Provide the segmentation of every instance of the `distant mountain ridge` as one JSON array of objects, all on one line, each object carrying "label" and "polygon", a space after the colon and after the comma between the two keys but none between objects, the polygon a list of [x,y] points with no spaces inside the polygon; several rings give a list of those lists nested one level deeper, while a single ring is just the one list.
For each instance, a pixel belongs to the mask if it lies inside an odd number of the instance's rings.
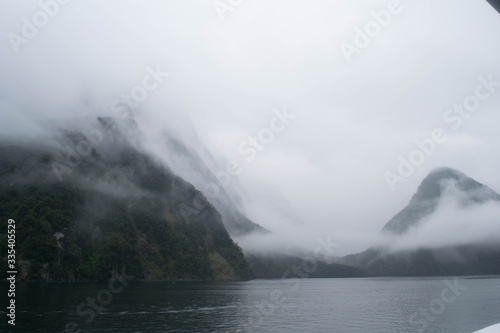
[{"label": "distant mountain ridge", "polygon": [[[340,263],[352,266],[362,270],[371,276],[435,276],[458,275],[493,275],[500,274],[500,244],[477,244],[471,243],[466,245],[446,246],[439,248],[429,248],[421,247],[413,249],[394,251],[390,249],[390,244],[370,248],[363,252],[346,256],[340,260]],[[460,207],[465,208],[490,202],[500,202],[500,195],[488,187],[478,182],[459,171],[451,168],[439,168],[430,172],[420,185],[408,205],[392,218],[383,228],[381,233],[392,236],[396,240],[401,237],[412,237],[412,228],[416,227],[435,212],[446,195],[446,191],[451,188],[456,192]]]},{"label": "distant mountain ridge", "polygon": [[421,183],[417,191],[411,199],[408,205],[397,214],[383,227],[382,232],[400,235],[405,233],[412,227],[416,226],[426,217],[430,215],[435,211],[439,204],[446,186],[452,184],[460,191],[465,194],[465,201],[460,203],[465,206],[472,204],[481,204],[491,200],[496,201],[500,201],[500,195],[488,187],[478,182],[455,169],[443,167],[443,168],[434,169]]}]

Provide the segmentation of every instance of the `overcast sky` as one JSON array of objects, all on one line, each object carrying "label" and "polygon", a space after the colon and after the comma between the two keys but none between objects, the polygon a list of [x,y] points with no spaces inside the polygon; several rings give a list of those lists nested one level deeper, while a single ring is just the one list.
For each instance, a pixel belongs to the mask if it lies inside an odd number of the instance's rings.
[{"label": "overcast sky", "polygon": [[[232,0],[155,0],[128,1],[118,0],[74,0],[51,8],[53,15],[45,23],[39,1],[0,0],[0,97],[1,129],[4,134],[27,136],[35,133],[31,120],[70,118],[91,113],[108,114],[115,99],[141,83],[149,68],[158,68],[170,74],[135,110],[135,115],[154,130],[163,127],[182,129],[185,115],[191,119],[202,142],[216,158],[222,169],[231,158],[241,162],[240,180],[254,201],[248,205],[249,215],[262,225],[286,235],[296,232],[283,222],[266,218],[263,207],[268,187],[278,192],[289,201],[296,214],[308,227],[310,239],[331,234],[336,242],[349,249],[365,244],[407,203],[421,181],[433,168],[443,166],[453,167],[500,192],[500,137],[499,124],[500,88],[479,79],[500,81],[500,44],[498,40],[500,17],[484,0],[461,0],[378,1],[372,0]],[[399,155],[407,158],[418,148],[413,141],[429,139],[438,127],[447,137],[404,182],[395,183],[392,191],[386,180],[387,171],[398,175]],[[239,145],[268,126],[275,115],[273,109],[284,110],[296,117],[259,152],[251,163],[238,151]],[[479,90],[481,98],[473,113],[446,121],[443,117],[454,104],[473,101]],[[357,37],[369,45],[355,50],[357,28],[363,29],[373,27],[372,37]],[[37,32],[29,31],[23,18],[42,22]],[[379,15],[385,26],[377,25],[372,12]]]}]

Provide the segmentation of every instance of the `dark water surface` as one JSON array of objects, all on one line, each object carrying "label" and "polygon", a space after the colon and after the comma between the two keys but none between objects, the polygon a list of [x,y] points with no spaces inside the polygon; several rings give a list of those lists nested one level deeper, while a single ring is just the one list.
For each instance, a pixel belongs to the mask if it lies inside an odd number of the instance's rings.
[{"label": "dark water surface", "polygon": [[[117,287],[110,293],[108,283],[18,283],[16,295],[16,329],[12,330],[7,323],[6,313],[2,305],[0,332],[66,332],[79,332],[175,332],[293,332],[386,333],[390,332],[469,333],[496,323],[500,323],[500,278],[449,278],[382,278],[348,279],[260,280],[242,282],[131,282],[119,292]],[[86,304],[95,297],[106,304],[99,313]],[[7,284],[3,284],[6,297]]]}]

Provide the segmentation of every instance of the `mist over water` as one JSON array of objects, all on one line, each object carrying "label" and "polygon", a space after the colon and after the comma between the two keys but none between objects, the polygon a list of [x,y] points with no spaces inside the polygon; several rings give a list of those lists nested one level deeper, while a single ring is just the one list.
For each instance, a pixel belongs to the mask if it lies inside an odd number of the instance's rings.
[{"label": "mist over water", "polygon": [[[330,234],[343,246],[343,253],[359,251],[373,244],[383,224],[407,202],[419,182],[436,166],[452,166],[500,191],[496,170],[496,131],[498,95],[494,91],[472,117],[462,118],[463,126],[455,132],[442,116],[447,110],[473,93],[479,77],[500,78],[497,62],[500,49],[489,32],[500,28],[496,13],[482,1],[401,2],[387,27],[348,64],[339,46],[343,43],[355,44],[356,31],[375,19],[372,13],[387,10],[387,2],[314,1],[306,5],[297,1],[253,2],[224,13],[224,21],[211,2],[182,1],[164,2],[150,0],[139,3],[116,1],[70,2],[60,6],[53,18],[25,43],[16,46],[6,37],[1,43],[0,107],[2,111],[2,136],[36,140],[52,133],[51,123],[98,116],[118,116],[117,109],[128,108],[142,131],[140,148],[172,164],[158,144],[165,132],[196,150],[214,173],[225,170],[228,161],[237,160],[243,170],[231,180],[244,196],[243,205],[246,215],[291,243],[311,249],[319,235]],[[427,138],[437,126],[444,129],[449,139],[392,193],[384,180],[385,172],[396,172],[400,156],[407,158],[416,147],[414,141]],[[266,128],[274,115],[273,110],[285,108],[296,118],[259,151],[250,163],[239,147]],[[25,17],[29,20],[41,10],[39,3],[3,2],[0,31],[22,36]],[[138,102],[129,98],[143,84],[153,88]],[[153,72],[157,72],[158,82],[146,78]],[[187,179],[194,182],[197,176],[186,174]]]}]

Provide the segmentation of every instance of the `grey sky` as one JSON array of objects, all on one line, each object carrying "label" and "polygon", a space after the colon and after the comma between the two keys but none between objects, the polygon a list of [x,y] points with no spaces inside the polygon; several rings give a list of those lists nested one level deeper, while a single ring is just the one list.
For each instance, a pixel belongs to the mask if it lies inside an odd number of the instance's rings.
[{"label": "grey sky", "polygon": [[[500,82],[500,45],[495,31],[500,31],[499,15],[484,1],[448,0],[400,0],[400,11],[378,35],[348,63],[339,46],[344,42],[353,45],[357,27],[362,28],[373,19],[371,11],[387,10],[390,1],[310,0],[243,1],[220,20],[211,0],[126,1],[120,0],[71,1],[60,8],[44,27],[15,53],[8,36],[10,32],[21,35],[24,17],[30,19],[41,10],[38,1],[0,0],[0,96],[1,128],[3,133],[27,136],[37,133],[29,120],[81,116],[92,114],[111,114],[110,107],[114,100],[142,82],[147,67],[159,66],[171,75],[134,111],[142,125],[154,132],[165,126],[174,131],[190,127],[184,116],[190,117],[202,142],[216,158],[222,169],[229,159],[239,160],[243,168],[240,179],[253,200],[247,206],[249,214],[255,221],[304,246],[310,246],[317,236],[329,234],[348,251],[362,249],[389,219],[406,204],[422,179],[435,167],[448,166],[455,168],[500,192],[498,172],[500,166],[499,123],[500,88],[480,104],[478,109],[456,130],[442,118],[447,109],[473,95],[481,77],[492,76]],[[406,158],[417,148],[413,140],[430,138],[435,128],[442,128],[449,138],[392,192],[383,177],[386,172],[396,173],[400,154]],[[284,108],[297,117],[249,163],[237,150],[240,144],[269,125],[274,109]],[[274,204],[273,194],[266,198],[266,188],[274,189],[287,199],[306,227],[290,227],[288,220],[264,213]]]}]

